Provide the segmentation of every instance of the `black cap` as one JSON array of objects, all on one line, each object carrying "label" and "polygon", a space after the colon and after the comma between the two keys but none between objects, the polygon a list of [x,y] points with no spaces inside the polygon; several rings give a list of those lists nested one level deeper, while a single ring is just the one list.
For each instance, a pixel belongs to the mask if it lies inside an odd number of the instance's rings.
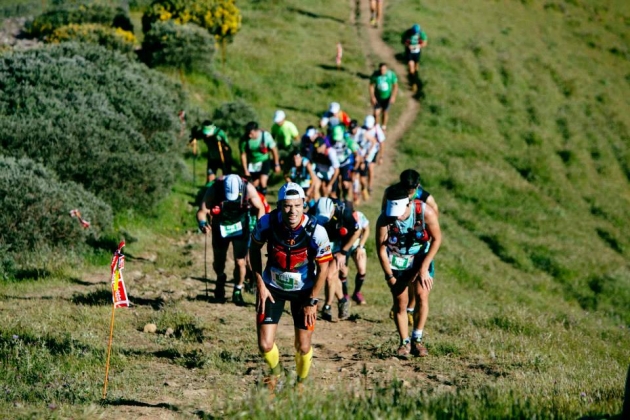
[{"label": "black cap", "polygon": [[249,134],[251,131],[256,130],[259,128],[258,123],[254,121],[249,121],[245,126],[245,134]]},{"label": "black cap", "polygon": [[400,175],[400,184],[408,189],[417,188],[420,184],[420,174],[416,170],[408,169],[403,171]]},{"label": "black cap", "polygon": [[408,198],[409,196],[407,189],[403,186],[399,184],[396,184],[386,189],[386,199],[394,201],[395,200],[399,200],[404,198]]}]

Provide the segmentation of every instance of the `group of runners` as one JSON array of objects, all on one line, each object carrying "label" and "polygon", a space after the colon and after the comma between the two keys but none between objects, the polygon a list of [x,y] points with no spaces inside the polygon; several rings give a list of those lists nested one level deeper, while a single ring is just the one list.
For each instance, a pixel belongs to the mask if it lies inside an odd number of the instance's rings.
[{"label": "group of runners", "polygon": [[[256,122],[246,123],[239,144],[240,165],[235,165],[226,134],[210,121],[205,121],[191,134],[191,142],[204,141],[208,147],[207,182],[206,190],[196,215],[199,229],[212,237],[213,267],[217,277],[214,295],[216,301],[225,302],[227,277],[225,270],[227,251],[232,242],[235,263],[232,301],[237,305],[245,305],[243,294],[248,277],[256,290],[258,347],[271,372],[266,378],[272,388],[282,372],[275,335],[286,301],[290,302],[295,332],[296,370],[298,383],[307,378],[312,360],[311,340],[320,305],[319,319],[334,321],[333,306],[336,300],[336,319],[343,320],[350,317],[350,301],[362,306],[367,303],[362,291],[367,271],[367,255],[365,245],[370,236],[370,222],[357,206],[371,197],[376,166],[382,163],[388,110],[395,101],[398,90],[397,76],[382,62],[370,80],[369,90],[374,112],[359,121],[348,116],[337,102],[332,102],[317,124],[307,127],[302,135],[282,110],[276,111],[270,131],[263,130]],[[428,315],[428,297],[433,284],[433,260],[441,244],[437,205],[432,196],[421,188],[419,172],[409,168],[401,173],[399,182],[387,188],[383,196],[381,213],[375,224],[376,252],[392,295],[393,306],[390,315],[394,320],[400,337],[399,356],[426,356],[428,352],[422,341],[424,325]],[[277,207],[271,210],[266,197],[271,172],[285,180],[277,195]],[[352,260],[356,268],[353,291],[350,295],[348,263]],[[266,247],[267,261],[263,268],[262,247]],[[325,301],[319,304],[319,296],[323,288]],[[414,327],[409,336],[409,325]]]}]

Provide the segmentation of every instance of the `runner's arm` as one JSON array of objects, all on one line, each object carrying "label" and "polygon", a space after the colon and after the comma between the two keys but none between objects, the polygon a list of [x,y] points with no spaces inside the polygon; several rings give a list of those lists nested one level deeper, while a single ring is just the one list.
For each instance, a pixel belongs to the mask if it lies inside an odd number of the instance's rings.
[{"label": "runner's arm", "polygon": [[371,81],[370,80],[369,89],[371,103],[373,106],[376,105],[377,100],[376,102],[375,89],[375,84]]},{"label": "runner's arm", "polygon": [[[387,278],[393,276],[393,272],[389,263],[389,259],[387,253],[386,243],[388,236],[387,230],[387,226],[383,224],[383,217],[379,217],[376,227],[376,246],[378,258],[384,273]],[[391,286],[396,283],[394,277],[387,279],[388,286]]]},{"label": "runner's arm", "polygon": [[251,176],[248,170],[248,160],[247,153],[245,152],[241,152],[241,162],[243,169],[244,175],[247,177]]},{"label": "runner's arm", "polygon": [[[199,209],[196,214],[196,218],[200,229],[205,233],[209,230],[208,223],[208,216],[211,220],[211,215],[210,211],[207,206],[207,203],[209,203],[212,196],[214,188],[211,185],[206,191],[203,198]],[[201,227],[204,221],[206,223],[205,227]]]},{"label": "runner's arm", "polygon": [[273,158],[274,164],[274,172],[279,173],[280,171],[279,155],[277,146],[276,147],[271,148],[271,150]]},{"label": "runner's arm", "polygon": [[341,246],[341,252],[346,253],[351,249],[354,242],[358,239],[359,239],[362,233],[362,229],[360,228],[354,232],[350,238],[342,248]]},{"label": "runner's arm", "polygon": [[421,269],[421,272],[428,271],[430,264],[433,260],[439,249],[442,241],[442,236],[437,214],[435,212],[430,206],[425,206],[425,222],[427,231],[432,239],[429,251],[424,259]]},{"label": "runner's arm", "polygon": [[317,175],[316,176],[314,169],[313,171],[313,166],[309,160],[306,164],[307,170],[309,174],[311,181],[310,185],[306,192],[305,191],[307,198],[312,196],[313,192],[316,187],[316,183]]},{"label": "runner's arm", "polygon": [[393,85],[392,95],[391,96],[390,103],[393,104],[394,104],[398,93],[398,84],[396,81]]},{"label": "runner's arm", "polygon": [[252,206],[256,208],[257,212],[257,219],[259,219],[265,214],[265,210],[264,205],[253,184],[249,183],[247,185],[247,193]]},{"label": "runner's arm", "polygon": [[361,238],[359,245],[361,248],[365,248],[365,242],[366,244],[368,237],[369,239],[370,229],[369,224],[362,229]]},{"label": "runner's arm", "polygon": [[439,209],[437,204],[433,196],[431,195],[430,194],[426,201],[427,205],[429,206],[435,211],[436,215],[440,216],[439,215]]}]

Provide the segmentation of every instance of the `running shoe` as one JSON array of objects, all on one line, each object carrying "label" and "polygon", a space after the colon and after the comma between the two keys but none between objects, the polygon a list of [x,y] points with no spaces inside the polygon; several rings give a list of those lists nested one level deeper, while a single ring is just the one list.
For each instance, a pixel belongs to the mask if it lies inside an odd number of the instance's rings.
[{"label": "running shoe", "polygon": [[240,289],[235,288],[233,292],[232,299],[232,301],[235,305],[240,306],[245,306],[245,302],[243,297],[242,290]]},{"label": "running shoe", "polygon": [[361,292],[355,292],[352,296],[352,301],[353,299],[355,303],[359,305],[366,305],[367,302],[366,301],[363,296]]},{"label": "running shoe", "polygon": [[397,356],[401,358],[408,358],[410,354],[412,349],[411,344],[412,343],[409,342],[401,344],[397,351]]},{"label": "running shoe", "polygon": [[322,310],[321,317],[321,319],[327,321],[332,322],[333,317],[332,316],[332,310],[331,306],[327,305],[325,305]]},{"label": "running shoe", "polygon": [[377,22],[375,18],[373,18],[370,20],[370,24],[375,27],[377,26]]},{"label": "running shoe", "polygon": [[411,350],[411,354],[416,357],[425,357],[429,355],[428,350],[422,343],[422,341],[415,341],[412,343]]},{"label": "running shoe", "polygon": [[350,306],[350,302],[351,301],[347,300],[346,301],[338,303],[338,311],[339,319],[342,320],[348,319],[350,316],[350,310],[349,312]]}]

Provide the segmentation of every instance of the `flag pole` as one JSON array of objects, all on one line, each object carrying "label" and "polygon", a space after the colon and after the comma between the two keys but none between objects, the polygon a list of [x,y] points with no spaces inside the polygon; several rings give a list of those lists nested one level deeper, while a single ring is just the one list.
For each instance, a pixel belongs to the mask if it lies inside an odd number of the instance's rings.
[{"label": "flag pole", "polygon": [[112,311],[110,325],[110,332],[108,348],[107,354],[106,367],[104,383],[103,394],[103,399],[105,399],[107,395],[108,376],[109,372],[110,362],[111,351],[113,340],[114,321],[115,313],[115,306],[113,303],[112,307]]}]

